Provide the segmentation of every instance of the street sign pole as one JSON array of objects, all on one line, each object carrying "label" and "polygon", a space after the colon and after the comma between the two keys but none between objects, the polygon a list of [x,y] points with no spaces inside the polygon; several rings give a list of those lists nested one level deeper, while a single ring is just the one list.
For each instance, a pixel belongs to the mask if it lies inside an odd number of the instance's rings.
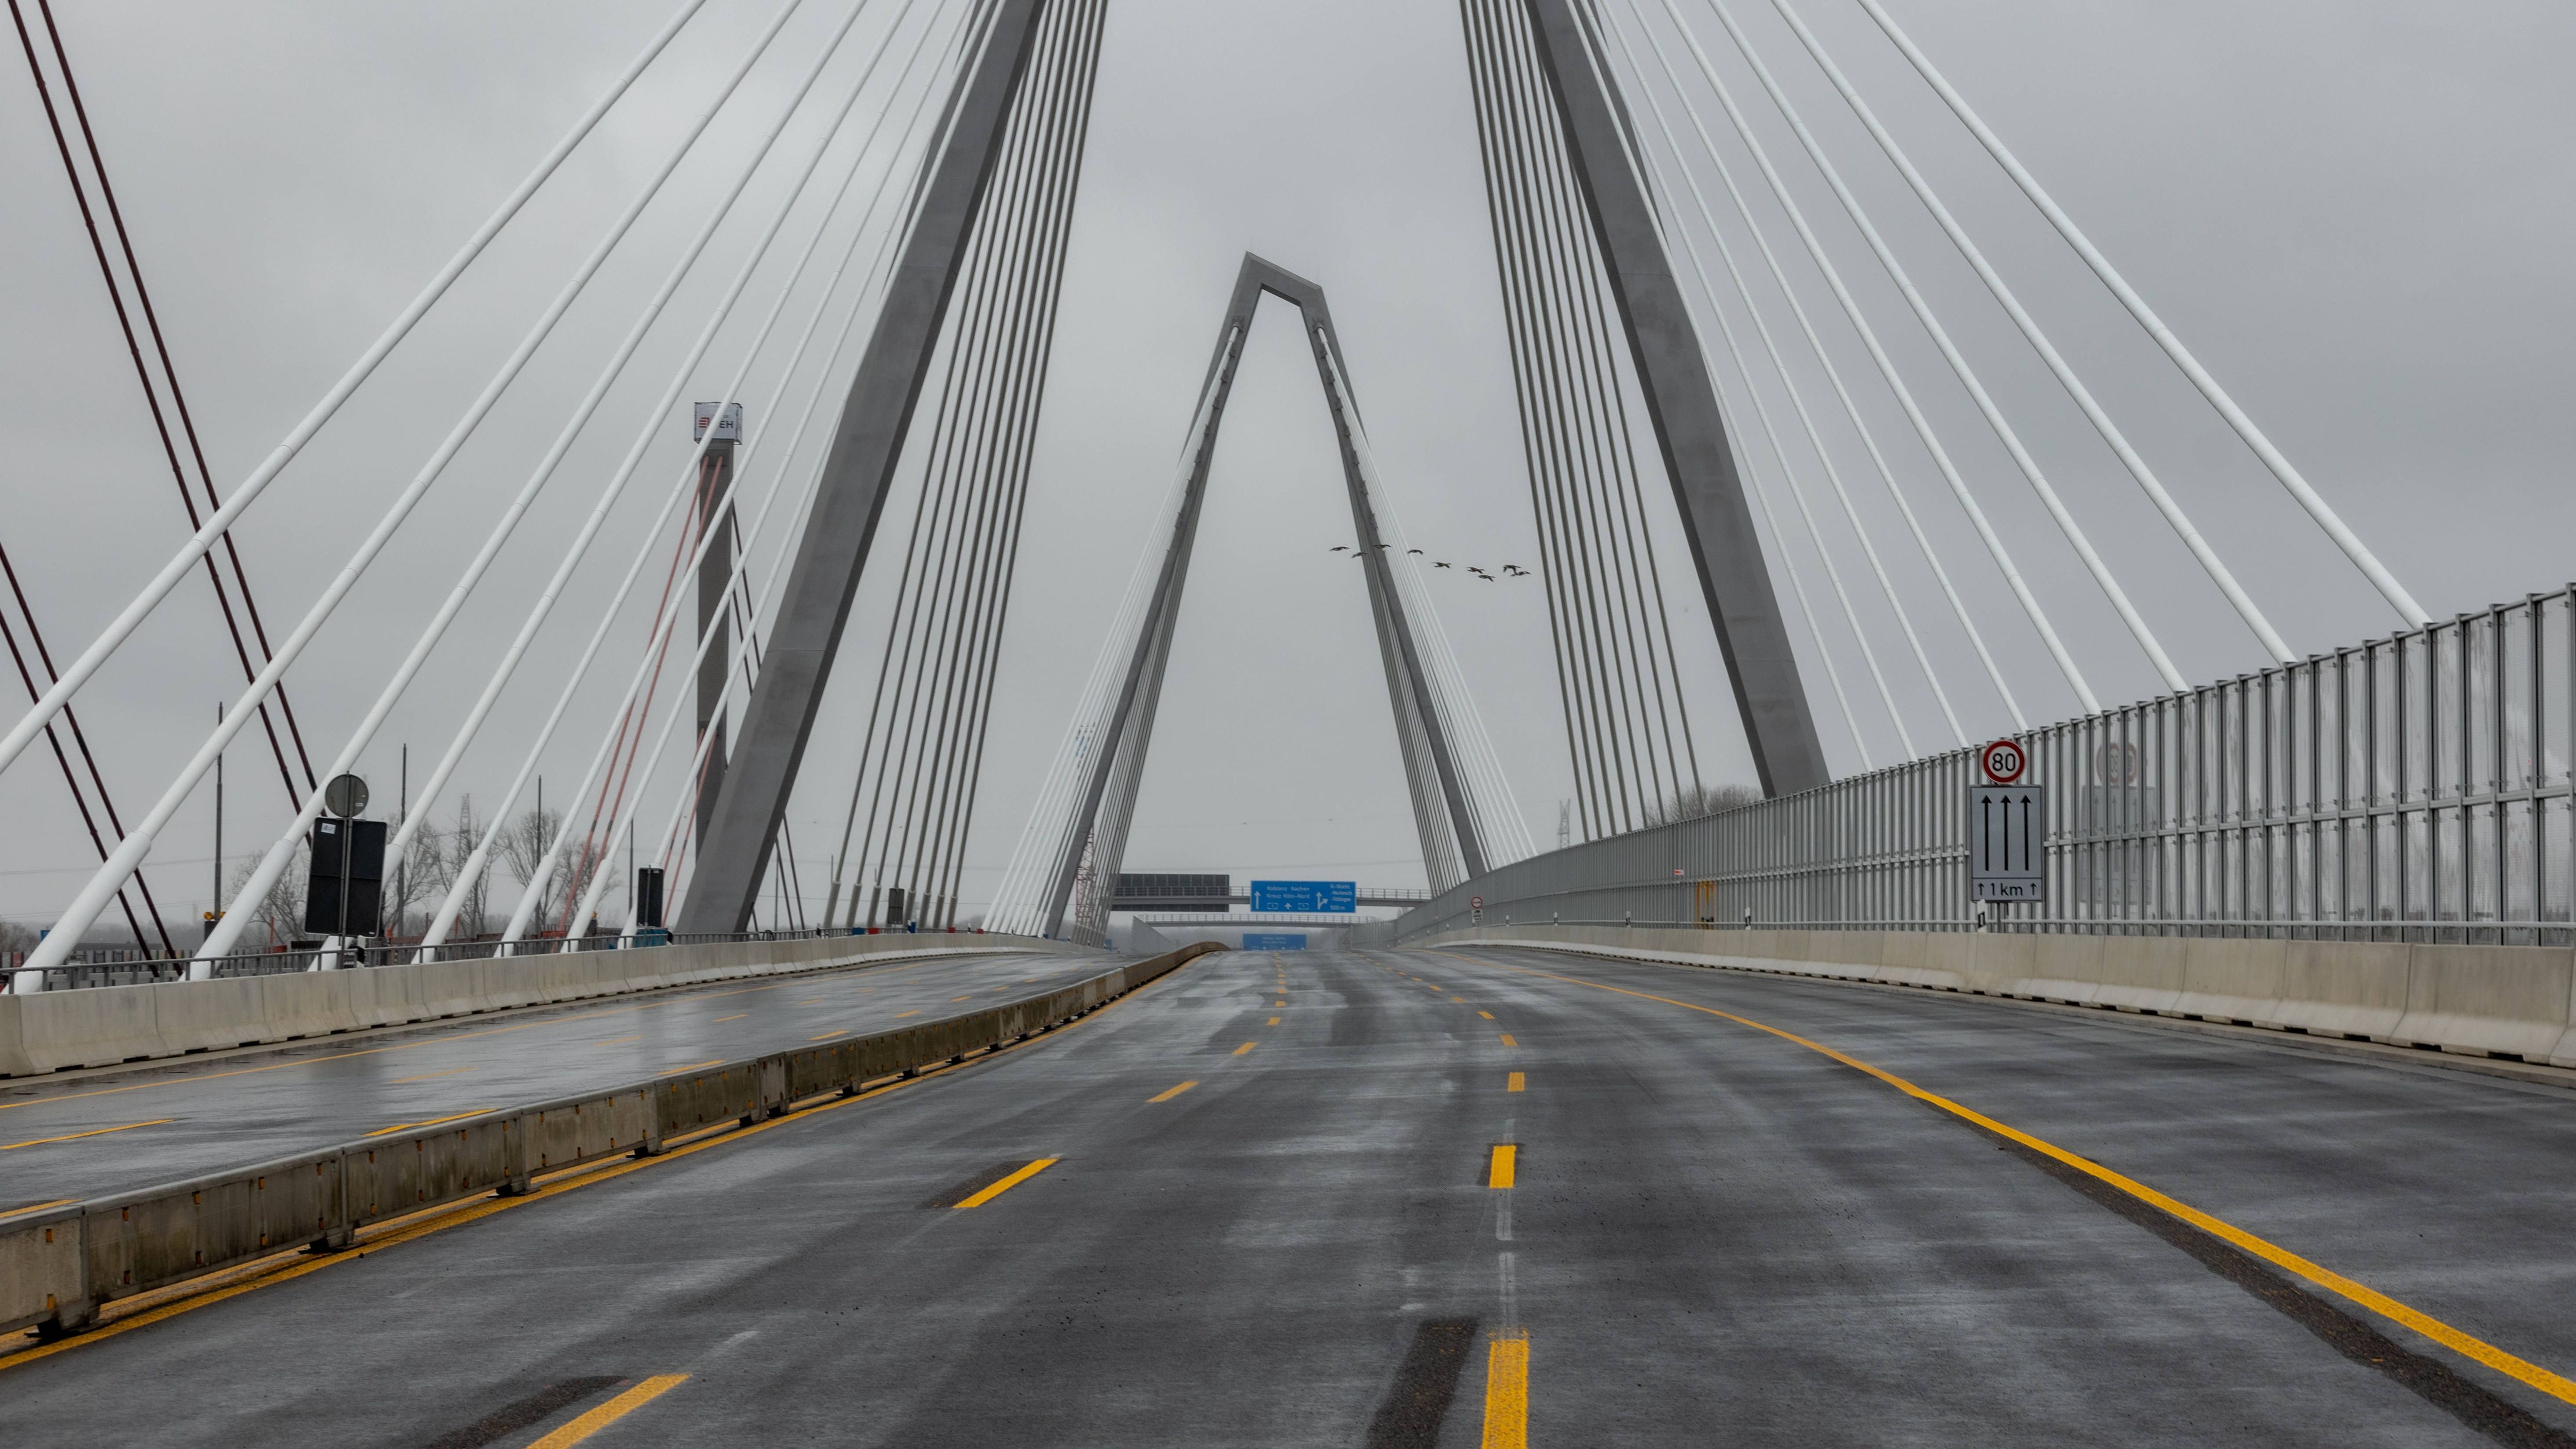
[{"label": "street sign pole", "polygon": [[[2043,903],[2046,897],[2046,786],[2020,783],[2030,761],[2026,749],[2017,741],[2003,738],[1982,747],[1977,758],[1984,781],[1971,787],[1968,805],[1969,867],[1972,900],[2002,908],[2016,902]],[[1978,922],[1982,930],[1987,915],[1981,909]]]}]

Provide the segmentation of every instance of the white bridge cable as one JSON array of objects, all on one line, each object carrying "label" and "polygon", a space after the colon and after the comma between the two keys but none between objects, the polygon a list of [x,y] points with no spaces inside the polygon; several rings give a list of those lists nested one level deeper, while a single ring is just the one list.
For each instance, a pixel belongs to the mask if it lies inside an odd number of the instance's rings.
[{"label": "white bridge cable", "polygon": [[[1825,638],[1791,546],[1748,454],[1745,469],[1747,485],[1773,538],[1780,561],[1864,770],[1875,767],[1871,751],[1860,727],[1833,650]],[[1722,306],[1697,244],[1686,228],[1676,227],[1717,331],[1735,365],[1735,372],[1787,488],[1795,493],[1791,462]],[[1644,158],[1660,189],[1666,189],[1660,161],[1650,151]],[[1735,437],[1742,437],[1737,415],[1727,419]],[[1727,410],[1721,388],[1716,393],[1722,412]],[[1711,360],[1708,369],[1713,381],[1720,375]],[[1737,273],[1738,292],[1750,300]],[[1704,359],[1708,356],[1704,340],[1701,345]]]},{"label": "white bridge cable", "polygon": [[[819,376],[786,450],[778,455],[779,465],[760,509],[740,539],[739,551],[725,589],[726,609],[699,632],[690,674],[702,663],[722,620],[748,591],[749,563],[756,545],[766,536],[766,526],[795,456],[837,369],[838,358],[856,333],[871,296],[882,302],[880,289],[888,270],[900,255],[917,215],[921,195],[918,184],[940,152],[935,145],[917,158],[913,185],[908,187],[904,216],[883,234],[837,345]],[[587,795],[625,733],[625,725],[648,673],[677,622],[679,611],[675,605],[659,622],[640,655],[637,670],[614,717],[617,722],[601,742],[576,797]],[[769,598],[790,570],[783,550],[759,598],[749,602],[738,636],[738,656],[746,661],[746,679],[750,676],[759,649],[759,625]],[[559,850],[542,861],[503,938],[512,943],[522,938],[535,908],[548,893]],[[653,761],[631,777],[637,782],[631,800],[612,821],[608,838],[599,846],[599,859],[609,858],[641,809],[643,789],[649,784],[662,747],[657,743]],[[805,473],[790,508],[790,519],[803,519],[812,505],[830,456],[827,448]],[[568,937],[576,923],[590,919],[607,887],[609,872],[593,872],[578,903],[566,915]],[[700,780],[716,732],[712,728],[701,735],[684,782]],[[908,146],[937,87],[935,82],[919,95],[899,146]],[[741,482],[740,452],[757,445],[765,428],[738,450],[735,489],[711,509],[735,510]],[[952,57],[975,24],[976,12],[971,5],[962,15],[949,52]],[[702,538],[683,572],[694,571],[710,546],[710,538]],[[666,744],[673,723],[687,710],[676,698],[662,738]],[[631,935],[635,925],[632,897],[620,935]],[[819,307],[806,332],[809,340],[823,310]],[[685,784],[680,792],[683,809],[692,794]],[[640,746],[643,722],[636,720],[636,741]],[[853,239],[854,250],[865,233],[864,226]],[[671,897],[675,903],[682,897],[675,891]],[[887,194],[881,184],[878,198]]]},{"label": "white bridge cable", "polygon": [[[1866,316],[1810,230],[1801,227],[1799,233],[1907,417],[2022,608],[2088,713],[2099,708],[2088,685],[1942,443]],[[2027,728],[2028,721],[1909,502],[1890,477],[1889,489],[2018,728]],[[1701,139],[1714,156],[1714,147],[1702,126]],[[1854,216],[1864,228],[1871,227],[1865,216]],[[1695,127],[1699,119],[1695,108],[1690,108]]]},{"label": "white bridge cable", "polygon": [[[216,733],[198,751],[149,816],[121,843],[118,851],[68,907],[58,931],[68,942],[60,951],[66,953],[124,881],[148,854],[153,840],[244,722],[240,715],[254,708],[312,639],[388,543],[434,480],[425,473],[404,490],[245,692]],[[246,913],[228,913],[200,949],[199,962],[209,963],[250,924]],[[283,871],[294,847],[292,840],[280,840],[256,867],[252,881],[263,894]],[[308,825],[318,814],[323,796],[316,790],[299,813],[299,825]],[[211,971],[210,963],[191,967],[192,976]]]},{"label": "white bridge cable", "polygon": [[1400,514],[1375,461],[1373,448],[1341,370],[1328,349],[1325,368],[1349,418],[1359,471],[1391,563],[1390,576],[1395,578],[1418,645],[1426,656],[1423,673],[1455,759],[1464,774],[1468,806],[1483,835],[1488,869],[1537,854],[1536,847],[1420,569],[1410,553]]},{"label": "white bridge cable", "polygon": [[[1857,612],[1837,564],[1793,471],[1783,467],[1784,487],[1797,510],[1825,572],[1827,581],[1859,650],[1907,759],[1921,756],[1895,700],[1882,665]],[[1711,224],[1711,232],[1721,258],[1742,298],[1748,315],[1813,452],[1836,493],[1847,498],[1836,463],[1819,430],[1727,242],[1724,231]],[[1721,163],[1718,173],[1747,221],[1757,245],[1769,256],[1769,249],[1733,181]],[[1647,95],[1658,123],[1663,126],[1668,145],[1678,146],[1650,90]],[[1882,569],[1878,577],[1901,621],[1905,613]],[[1696,179],[1684,167],[1684,175],[1695,197],[1700,196]],[[1748,372],[1745,385],[1755,387]],[[1779,276],[1775,258],[1773,264],[1774,276]],[[1788,541],[1782,537],[1784,555]]]},{"label": "white bridge cable", "polygon": [[[402,513],[433,485],[627,234],[803,1],[783,5],[651,177],[628,204],[433,453],[396,507]],[[351,769],[546,484],[648,324],[655,309],[649,310],[515,497],[327,772],[332,778]],[[235,896],[235,901],[263,899],[290,862],[295,847],[317,818],[322,803],[319,791],[313,792]],[[248,916],[228,911],[195,955],[206,962],[229,952],[249,923]],[[398,828],[388,848],[396,861],[427,813],[413,811]],[[434,800],[456,762],[454,750],[431,775],[421,798]],[[674,286],[685,265],[672,273]]]},{"label": "white bridge cable", "polygon": [[[1865,11],[2027,197],[2262,462],[2411,627],[2422,628],[2431,618],[2108,260],[1876,0],[1858,0]],[[1876,134],[1878,126],[1785,0],[1772,1]]]},{"label": "white bridge cable", "polygon": [[[2179,691],[2187,686],[2145,621],[1957,345],[1879,233],[1846,189],[1836,188],[1839,197],[1951,369],[2125,625],[2168,687]],[[1666,7],[1709,84],[1723,94],[1712,63],[1693,32],[1666,0]],[[1739,120],[1738,128],[1767,170],[1767,156]],[[2099,709],[2079,675],[2069,674],[2090,709]],[[2073,671],[2071,659],[2060,653],[2061,669]],[[1838,171],[1827,178],[1838,182]]]},{"label": "white bridge cable", "polygon": [[[797,111],[822,65],[820,59],[716,204],[594,380],[509,508],[428,634],[423,637],[403,673],[345,747],[332,773],[347,769],[389,713],[396,696],[470,590],[506,540],[528,504],[559,467],[725,219],[781,133]],[[435,799],[566,583],[625,489],[673,398],[665,397],[572,539],[552,576],[424,789],[423,799]],[[318,815],[322,798],[317,791],[305,804],[291,830],[277,839],[236,898],[259,900],[289,864],[297,841]],[[801,179],[730,292],[700,336],[691,360],[705,349],[786,214],[801,191]],[[231,912],[201,947],[197,959],[206,963],[227,952],[249,920],[243,913]],[[788,16],[782,9],[724,90],[728,97],[746,69],[767,49]],[[428,812],[410,814],[387,845],[397,861]],[[464,898],[464,891],[452,890],[433,926],[433,937],[439,937]],[[870,0],[857,0],[834,35],[834,45],[851,28]],[[469,889],[480,870],[460,874],[458,885]],[[431,475],[425,472],[409,499],[414,502]],[[379,533],[387,535],[399,517],[390,517]],[[494,821],[496,828],[506,823],[506,804]],[[673,394],[685,381],[685,371],[672,385]],[[681,149],[696,138],[694,130]]]},{"label": "white bridge cable", "polygon": [[1207,377],[1180,450],[1175,473],[1100,648],[995,895],[994,919],[1001,928],[1032,932],[1042,928],[1051,873],[1082,823],[1071,818],[1079,804],[1093,751],[1117,746],[1105,737],[1115,696],[1122,684],[1125,666],[1142,636],[1161,568],[1178,528],[1198,456],[1203,449],[1226,372],[1226,359],[1241,342],[1241,328],[1229,328]]},{"label": "white bridge cable", "polygon": [[[1914,532],[1914,538],[1934,570],[1964,630],[1968,633],[1998,692],[2010,703],[2009,690],[1903,495],[1891,467],[1778,258],[1752,214],[1663,47],[1634,0],[1629,0],[1629,10],[1699,137],[1780,292],[1886,488]],[[1837,468],[1828,463],[1826,474],[1846,519],[1891,607],[1958,746],[1968,744],[1967,735],[1898,590],[1891,579]],[[1641,87],[1668,148],[1679,158],[1684,154],[1660,102],[1651,89]],[[1799,232],[1839,296],[1846,297],[1839,279],[1802,225]],[[1713,235],[1723,237],[1700,189],[1683,166],[1702,217]],[[1643,70],[1614,19],[1609,23],[1633,69]],[[1823,450],[1810,421],[1810,438]],[[1749,293],[1745,296],[1748,313],[1755,307]],[[1783,381],[1796,393],[1784,370]]]},{"label": "white bridge cable", "polygon": [[686,0],[675,14],[618,77],[512,191],[387,328],[109,625],[61,672],[56,681],[0,741],[0,772],[4,772],[73,696],[144,621],[415,326],[651,64],[705,2]]},{"label": "white bridge cable", "polygon": [[[1924,178],[1854,94],[1846,91],[1846,97],[1869,122],[1872,133],[1913,190],[2041,359],[2264,648],[2280,663],[2298,659],[2140,454]],[[1839,171],[1832,167],[1786,94],[1720,0],[1706,0],[1818,168],[1841,190]],[[2186,687],[2178,676],[2168,682],[2178,692]]]},{"label": "white bridge cable", "polygon": [[[1799,234],[1815,264],[1821,269],[1846,314],[1864,342],[1880,372],[1898,398],[1918,434],[1953,487],[1954,492],[1987,541],[1990,551],[2012,586],[2021,594],[2041,633],[2053,649],[2062,652],[2062,645],[2056,642],[2054,632],[2038,613],[2035,599],[2030,599],[1999,538],[1993,536],[1992,530],[1943,449],[1863,313],[1811,233],[1801,227]],[[1819,344],[1815,344],[1838,394],[1857,429],[1908,528],[2017,729],[2027,727],[2027,719],[1952,578],[1870,430],[1866,426],[1837,369]],[[1702,143],[1714,161],[1718,152],[1695,106],[1691,106],[1667,56],[1632,0],[1631,12],[1653,46],[1660,67],[1680,98]],[[1803,307],[1774,263],[1774,276],[1789,299],[1811,344],[1815,343],[1816,332]],[[1956,735],[1959,730],[1958,721],[1936,676],[1933,684]],[[1694,182],[1693,193],[1704,221],[1715,231],[1715,223]],[[1681,153],[1659,111],[1657,120],[1678,160]],[[1618,33],[1622,50],[1629,57],[1631,68],[1637,68],[1637,61],[1623,33]],[[1746,216],[1748,228],[1753,225],[1749,212]],[[1917,641],[1918,661],[1923,656]],[[2071,669],[2071,658],[2062,663]]]},{"label": "white bridge cable", "polygon": [[[881,41],[866,70],[819,141],[815,151],[769,229],[743,267],[688,358],[676,370],[672,384],[639,435],[638,448],[661,426],[689,375],[693,373],[717,329],[766,252],[821,159],[838,137],[840,127],[894,42],[912,7],[911,0]],[[603,613],[581,660],[565,683],[547,723],[524,756],[517,780],[476,853],[485,862],[505,823],[508,806],[530,776],[618,614],[660,532],[659,524],[640,544],[618,593]],[[771,306],[718,405],[736,398],[817,248],[855,177],[861,174],[892,105],[876,117],[855,150],[852,166]],[[912,117],[854,230],[848,248],[823,290],[780,377],[778,391],[783,396],[829,308],[829,301],[869,234],[871,221],[901,170],[898,159],[914,130],[935,82],[915,102]],[[587,798],[604,768],[658,656],[683,610],[674,602],[664,612],[640,652],[635,671],[611,714],[612,723],[572,799]],[[705,527],[681,573],[694,572],[721,534],[714,524],[719,513],[734,510],[746,469],[745,456],[756,456],[775,418],[766,415],[754,423],[750,435],[737,447],[732,487],[724,498],[711,502]],[[550,889],[552,876],[571,831],[559,834],[533,871],[503,940],[518,941]],[[805,432],[801,421],[780,461],[767,498],[751,532],[740,539],[741,557],[735,561],[737,572],[746,567],[752,549]],[[700,464],[715,432],[711,426],[691,455],[660,515],[666,521],[698,477]],[[901,226],[891,226],[879,236],[878,250],[865,276],[877,277],[902,234]],[[809,422],[817,402],[828,387],[841,349],[838,345],[817,377],[804,417]],[[865,284],[854,299],[840,344],[844,347],[875,288]],[[937,6],[931,20],[916,39],[902,76],[908,77],[930,34],[936,29]],[[566,919],[582,921],[611,873],[598,869],[587,884],[592,888],[584,909]],[[701,645],[720,626],[725,616],[719,610],[701,633]],[[432,946],[443,938],[444,918],[423,941]],[[613,837],[597,858],[604,859],[615,849]],[[452,919],[453,911],[442,905],[442,917]],[[903,78],[897,79],[895,93],[900,94]],[[830,57],[828,48],[816,67]],[[451,899],[463,898],[452,888]]]}]

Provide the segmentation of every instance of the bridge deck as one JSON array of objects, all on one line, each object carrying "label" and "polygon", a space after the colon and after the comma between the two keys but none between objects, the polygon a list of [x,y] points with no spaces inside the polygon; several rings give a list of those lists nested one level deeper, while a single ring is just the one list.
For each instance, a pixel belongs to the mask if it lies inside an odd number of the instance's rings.
[{"label": "bridge deck", "polygon": [[372,1132],[610,1087],[673,1069],[801,1046],[819,1034],[881,1030],[914,1013],[927,1020],[1071,975],[1104,969],[1098,952],[1070,959],[1014,953],[994,956],[884,961],[843,969],[568,1006],[464,1018],[433,1027],[354,1037],[325,1037],[287,1049],[66,1079],[37,1079],[0,1088],[0,1213],[55,1199],[92,1197],[168,1182],[358,1138]]},{"label": "bridge deck", "polygon": [[[1960,998],[1513,951],[1211,956],[1091,1020],[975,1066],[774,1125],[307,1275],[1,1370],[0,1427],[13,1442],[342,1443],[354,1423],[383,1443],[521,1443],[595,1405],[634,1406],[597,1444],[726,1442],[1472,1445],[1525,1394],[1529,1443],[2466,1445],[2485,1441],[2460,1415],[2576,1422],[2568,1405],[2331,1298],[2195,1255],[2000,1137],[1824,1054],[1696,1005],[1798,1034],[2169,1194],[2543,1366],[2576,1367],[2565,1185],[2576,1167],[2576,1122],[2560,1089],[2327,1056],[2290,1043],[2183,1035]],[[689,1376],[650,1403],[615,1396],[652,1375]],[[1510,1188],[1492,1187],[1497,1144],[1517,1147]],[[483,1422],[515,1422],[508,1439],[463,1434]],[[690,1008],[727,1016],[752,995]]]}]

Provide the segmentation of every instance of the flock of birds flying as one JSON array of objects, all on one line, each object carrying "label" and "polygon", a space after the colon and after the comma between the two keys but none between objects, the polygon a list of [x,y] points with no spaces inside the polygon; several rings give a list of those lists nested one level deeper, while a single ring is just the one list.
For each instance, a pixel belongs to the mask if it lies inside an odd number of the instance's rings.
[{"label": "flock of birds flying", "polygon": [[[1493,573],[1472,564],[1466,566],[1466,572],[1486,582],[1495,582],[1504,577],[1517,578],[1529,576],[1529,571],[1516,564],[1506,563],[1501,566],[1499,573]],[[1336,554],[1349,554],[1353,559],[1365,558],[1367,549],[1349,545],[1336,545],[1329,551]],[[1451,562],[1434,560],[1431,566],[1436,569],[1453,569]],[[1368,547],[1383,551],[1392,548],[1389,544],[1379,543]],[[1408,555],[1424,555],[1425,551],[1419,548],[1411,548],[1406,551]]]}]

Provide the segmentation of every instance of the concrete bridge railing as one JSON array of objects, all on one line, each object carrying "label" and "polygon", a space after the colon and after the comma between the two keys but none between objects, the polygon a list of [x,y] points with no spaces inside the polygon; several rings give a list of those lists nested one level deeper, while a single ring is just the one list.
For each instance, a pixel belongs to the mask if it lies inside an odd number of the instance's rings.
[{"label": "concrete bridge railing", "polygon": [[2018,933],[1706,929],[1638,926],[1484,926],[1406,940],[1407,948],[1469,942],[1533,946],[1609,957],[1863,981],[2232,1023],[2313,1035],[2576,1068],[2576,948]]},{"label": "concrete bridge railing", "polygon": [[732,979],[834,968],[881,956],[933,956],[1069,949],[1060,944],[1015,936],[885,934],[774,941],[742,941],[436,962],[352,970],[185,981],[0,996],[0,1078],[167,1057],[208,1050],[276,1043],[365,1029]]}]

